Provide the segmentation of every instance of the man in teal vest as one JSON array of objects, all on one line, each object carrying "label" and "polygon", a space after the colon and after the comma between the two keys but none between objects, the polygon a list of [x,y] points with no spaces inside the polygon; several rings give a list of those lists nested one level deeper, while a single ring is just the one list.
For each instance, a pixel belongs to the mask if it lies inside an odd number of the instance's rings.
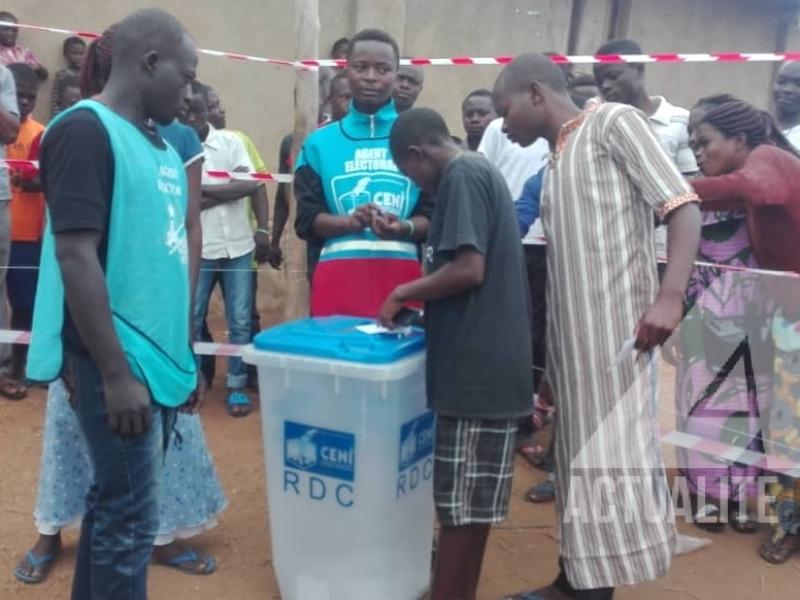
[{"label": "man in teal vest", "polygon": [[45,234],[28,369],[28,378],[47,382],[61,376],[71,392],[73,405],[89,448],[95,475],[82,528],[72,592],[72,600],[146,600],[147,568],[159,522],[158,491],[163,452],[163,428],[169,426],[171,411],[194,397],[197,384],[196,367],[190,344],[190,285],[189,252],[185,227],[189,188],[181,158],[161,138],[151,123],[170,124],[187,100],[197,64],[196,46],[180,23],[162,10],[148,9],[134,13],[120,23],[115,33],[111,75],[102,94],[59,115],[46,132],[41,151],[41,173],[49,217]]},{"label": "man in teal vest", "polygon": [[382,30],[366,29],[353,36],[348,49],[347,74],[352,94],[352,102],[348,114],[341,120],[318,129],[307,138],[295,164],[294,188],[297,205],[295,228],[299,237],[307,241],[311,250],[321,247],[318,263],[308,267],[312,271],[311,316],[344,315],[376,317],[386,295],[398,285],[418,278],[422,274],[416,245],[426,237],[434,207],[411,180],[399,171],[392,158],[389,146],[389,133],[398,116],[392,96],[399,65],[398,43]]}]

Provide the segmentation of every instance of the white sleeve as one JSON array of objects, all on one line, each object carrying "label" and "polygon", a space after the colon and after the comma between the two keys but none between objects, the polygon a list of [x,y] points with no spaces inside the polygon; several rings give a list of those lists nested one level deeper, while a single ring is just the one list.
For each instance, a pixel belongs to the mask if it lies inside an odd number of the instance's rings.
[{"label": "white sleeve", "polygon": [[237,135],[233,134],[228,136],[228,141],[230,152],[230,169],[231,171],[242,168],[246,168],[248,172],[253,172],[255,169],[243,142]]},{"label": "white sleeve", "polygon": [[502,130],[502,117],[491,122],[485,131],[478,148],[477,152],[484,155],[488,160],[494,164],[496,162],[498,145],[498,134],[503,135]]},{"label": "white sleeve", "polygon": [[15,81],[11,71],[4,66],[0,66],[0,105],[4,110],[19,118],[19,111],[17,101],[17,97]]},{"label": "white sleeve", "polygon": [[681,173],[685,175],[693,174],[699,172],[694,153],[689,144],[689,137],[688,128],[684,127],[681,131],[676,154],[676,163]]}]

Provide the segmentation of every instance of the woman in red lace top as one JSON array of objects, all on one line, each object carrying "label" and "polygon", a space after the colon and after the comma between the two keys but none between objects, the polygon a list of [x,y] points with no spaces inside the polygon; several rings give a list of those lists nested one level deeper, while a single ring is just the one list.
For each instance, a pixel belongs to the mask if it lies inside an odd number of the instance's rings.
[{"label": "woman in red lace top", "polygon": [[[693,126],[690,139],[699,166],[707,178],[691,181],[702,202],[703,211],[744,210],[751,245],[759,266],[764,269],[800,273],[800,157],[783,135],[770,115],[739,100],[732,99],[700,114]],[[761,417],[767,416],[763,434],[765,452],[795,461],[800,460],[797,433],[800,428],[800,398],[796,395],[800,382],[800,279],[789,276],[765,276],[759,281],[778,305],[770,324],[775,349],[773,398],[768,411],[762,406]],[[800,499],[800,480],[781,476],[781,484],[769,492],[778,499],[773,508],[778,523],[771,536],[760,548],[761,557],[774,564],[786,562],[800,547],[800,518],[796,509]]]}]

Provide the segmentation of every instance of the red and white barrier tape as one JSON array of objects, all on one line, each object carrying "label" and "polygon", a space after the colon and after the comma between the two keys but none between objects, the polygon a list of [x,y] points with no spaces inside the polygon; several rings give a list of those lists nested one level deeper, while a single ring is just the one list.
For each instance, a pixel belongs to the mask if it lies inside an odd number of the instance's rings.
[{"label": "red and white barrier tape", "polygon": [[[238,52],[220,51],[209,49],[200,49],[199,52],[206,55],[222,57],[235,60],[241,60],[271,64],[278,66],[297,68],[305,68],[295,61],[279,59],[273,59],[239,53]],[[55,33],[71,36],[77,36],[90,39],[100,38],[100,34],[93,32],[74,30],[45,26],[41,26],[19,23],[15,23],[4,21],[0,21],[0,27],[13,27],[36,31]]]},{"label": "red and white barrier tape", "polygon": [[684,432],[663,430],[661,434],[661,441],[672,446],[683,448],[691,451],[698,452],[734,463],[740,463],[774,473],[785,475],[794,478],[800,477],[800,464],[783,457],[770,455],[715,441]]},{"label": "red and white barrier tape", "polygon": [[[289,174],[279,174],[255,172],[239,172],[219,171],[216,170],[204,172],[208,176],[216,179],[237,180],[252,180],[266,182],[289,183],[293,182],[293,175]],[[0,160],[0,164],[4,164],[12,169],[23,170],[39,170],[39,161],[6,159],[8,160]]]},{"label": "red and white barrier tape", "polygon": [[[665,430],[661,432],[661,442],[692,451],[698,452],[729,461],[756,467],[771,472],[786,475],[792,477],[800,477],[800,463],[796,463],[783,457],[768,455],[700,437],[685,432]],[[241,345],[199,342],[194,344],[194,350],[197,355],[229,357],[242,355],[245,346]],[[0,344],[30,344],[30,332],[7,330],[0,330]]]},{"label": "red and white barrier tape", "polygon": [[96,33],[65,29],[43,26],[30,25],[30,24],[15,23],[7,21],[0,21],[0,27],[11,27],[30,30],[55,33],[71,36],[78,36],[84,38],[92,39],[100,37],[100,35]]},{"label": "red and white barrier tape", "polygon": [[[561,65],[569,65],[639,63],[668,63],[672,64],[701,63],[731,63],[778,62],[800,60],[800,52],[778,52],[756,53],[728,52],[716,52],[714,53],[673,53],[586,55],[550,55],[550,59],[555,63]],[[432,66],[471,66],[504,65],[513,61],[515,56],[499,56],[497,57],[461,57],[439,58],[415,57],[400,60],[402,65]],[[346,61],[329,59],[305,59],[296,61],[299,65],[317,67],[346,67]]]},{"label": "red and white barrier tape", "polygon": [[[766,276],[785,278],[796,279],[800,278],[800,273],[788,271],[779,271],[733,265],[718,264],[705,261],[695,261],[694,264],[697,267],[715,268],[724,271],[740,272]],[[664,257],[659,257],[658,262],[665,264],[668,260]]]},{"label": "red and white barrier tape", "polygon": [[[710,52],[706,53],[654,53],[631,55],[614,54],[608,55],[552,55],[550,59],[557,64],[606,64],[629,63],[667,63],[671,64],[702,63],[742,63],[779,62],[793,60],[800,60],[800,52]],[[324,59],[309,59],[297,60],[275,59],[228,51],[201,49],[200,53],[229,59],[256,62],[294,68],[341,67],[346,65],[346,60]],[[435,66],[455,66],[502,65],[510,63],[514,56],[498,56],[496,57],[459,57],[439,58],[417,57],[401,60],[402,65]],[[0,21],[0,27],[14,27],[36,31],[50,32],[65,35],[74,35],[92,39],[100,36],[97,33],[50,27]]]},{"label": "red and white barrier tape", "polygon": [[[253,180],[265,182],[291,183],[294,177],[290,174],[279,174],[252,172],[247,173],[223,171],[209,171],[205,174],[211,177],[220,179]],[[757,275],[796,279],[800,278],[800,274],[789,271],[779,271],[733,265],[717,264],[704,261],[695,261],[695,267],[707,267],[727,271],[750,273]],[[5,164],[13,169],[27,168],[32,169],[38,169],[38,162],[24,160],[0,160],[0,164]],[[0,271],[7,269],[38,269],[38,267],[16,267],[8,266],[4,269],[0,267]],[[664,257],[659,257],[657,262],[664,263],[668,260]],[[537,240],[546,242],[546,238],[538,236]]]},{"label": "red and white barrier tape", "polygon": [[205,175],[213,178],[235,180],[252,180],[264,182],[289,183],[293,182],[293,175],[289,174],[279,174],[255,172],[244,173],[223,171],[206,171]]},{"label": "red and white barrier tape", "polygon": [[[200,355],[228,357],[241,355],[245,347],[244,345],[199,342],[194,344],[194,348],[195,354]],[[0,344],[29,344],[31,336],[30,332],[26,331],[4,330],[0,330]]]}]

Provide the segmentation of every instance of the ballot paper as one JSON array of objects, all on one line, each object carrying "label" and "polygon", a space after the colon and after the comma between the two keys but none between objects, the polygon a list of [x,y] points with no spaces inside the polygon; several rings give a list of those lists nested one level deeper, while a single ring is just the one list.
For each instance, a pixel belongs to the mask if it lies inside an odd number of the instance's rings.
[{"label": "ballot paper", "polygon": [[356,330],[367,335],[394,335],[400,337],[409,335],[412,331],[412,327],[404,327],[393,329],[389,329],[377,323],[372,323],[368,324],[362,325],[356,327]]},{"label": "ballot paper", "polygon": [[[634,336],[624,342],[619,352],[608,369],[609,373],[618,367],[634,352],[636,339]],[[655,357],[655,352],[651,350],[647,354],[651,362],[652,362]]]}]

